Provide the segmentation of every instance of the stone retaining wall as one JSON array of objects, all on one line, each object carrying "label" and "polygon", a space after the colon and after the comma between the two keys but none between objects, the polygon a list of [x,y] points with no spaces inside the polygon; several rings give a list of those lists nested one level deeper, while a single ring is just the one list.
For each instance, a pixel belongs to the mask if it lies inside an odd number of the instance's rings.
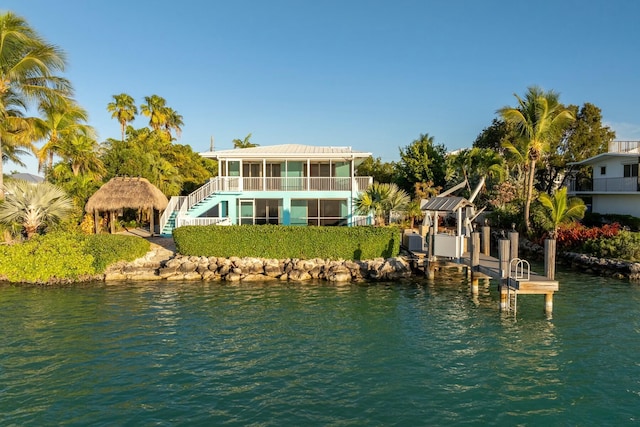
[{"label": "stone retaining wall", "polygon": [[235,282],[242,281],[293,281],[298,282],[316,279],[334,282],[363,281],[385,281],[411,277],[411,266],[401,257],[360,261],[335,261],[319,259],[306,260],[298,259],[286,259],[282,260],[272,259],[232,257],[228,258],[183,256],[178,254],[173,258],[159,262],[144,258],[128,263],[120,263],[108,268],[104,276],[105,281],[124,280],[149,281],[154,280],[195,280]]}]

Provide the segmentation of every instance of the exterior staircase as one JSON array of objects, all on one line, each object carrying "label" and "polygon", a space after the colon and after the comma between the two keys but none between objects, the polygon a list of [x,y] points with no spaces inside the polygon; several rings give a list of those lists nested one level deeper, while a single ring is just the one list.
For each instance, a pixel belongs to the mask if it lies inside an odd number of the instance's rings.
[{"label": "exterior staircase", "polygon": [[171,236],[173,229],[183,225],[201,225],[224,224],[230,224],[229,218],[207,217],[202,217],[198,216],[202,208],[210,206],[210,202],[214,199],[217,193],[224,191],[238,191],[239,178],[219,177],[215,177],[196,190],[188,196],[172,196],[167,207],[161,216],[159,225],[161,235],[166,236]]}]

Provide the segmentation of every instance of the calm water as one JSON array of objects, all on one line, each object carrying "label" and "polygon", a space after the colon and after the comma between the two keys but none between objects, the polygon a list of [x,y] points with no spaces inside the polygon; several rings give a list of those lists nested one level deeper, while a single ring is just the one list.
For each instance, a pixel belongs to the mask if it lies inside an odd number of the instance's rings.
[{"label": "calm water", "polygon": [[553,319],[543,316],[543,296],[520,296],[517,319],[498,312],[498,296],[493,283],[474,302],[460,277],[439,278],[434,284],[423,281],[366,285],[227,285],[196,283],[105,285],[57,288],[0,287],[0,426],[81,425],[241,425],[268,426],[337,425],[631,425],[640,423],[640,286],[588,276],[560,274],[561,291],[555,295]]}]

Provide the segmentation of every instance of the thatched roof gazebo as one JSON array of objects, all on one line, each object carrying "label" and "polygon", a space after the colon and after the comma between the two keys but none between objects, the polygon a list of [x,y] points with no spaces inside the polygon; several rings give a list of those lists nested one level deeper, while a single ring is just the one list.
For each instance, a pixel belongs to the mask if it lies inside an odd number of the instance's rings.
[{"label": "thatched roof gazebo", "polygon": [[88,213],[94,212],[95,232],[98,233],[98,220],[100,212],[108,212],[110,216],[110,229],[111,233],[115,233],[115,221],[116,213],[124,208],[141,209],[146,209],[150,210],[150,232],[154,235],[154,209],[160,211],[164,210],[168,204],[168,199],[160,190],[144,178],[115,177],[106,183],[91,196],[86,204],[85,211]]}]

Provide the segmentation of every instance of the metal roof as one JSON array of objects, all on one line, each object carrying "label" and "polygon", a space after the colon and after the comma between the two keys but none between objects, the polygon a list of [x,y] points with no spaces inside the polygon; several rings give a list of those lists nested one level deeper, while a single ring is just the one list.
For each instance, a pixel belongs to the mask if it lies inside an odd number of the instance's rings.
[{"label": "metal roof", "polygon": [[200,155],[207,158],[218,159],[236,158],[249,159],[253,158],[296,159],[306,158],[327,159],[337,159],[366,158],[372,155],[368,152],[356,151],[349,147],[313,146],[294,144],[282,144],[284,145],[262,146],[238,149],[202,152]]},{"label": "metal roof", "polygon": [[454,212],[461,208],[471,206],[475,206],[464,197],[451,196],[449,197],[435,197],[426,201],[426,202],[421,205],[421,210],[428,211],[433,211]]}]

